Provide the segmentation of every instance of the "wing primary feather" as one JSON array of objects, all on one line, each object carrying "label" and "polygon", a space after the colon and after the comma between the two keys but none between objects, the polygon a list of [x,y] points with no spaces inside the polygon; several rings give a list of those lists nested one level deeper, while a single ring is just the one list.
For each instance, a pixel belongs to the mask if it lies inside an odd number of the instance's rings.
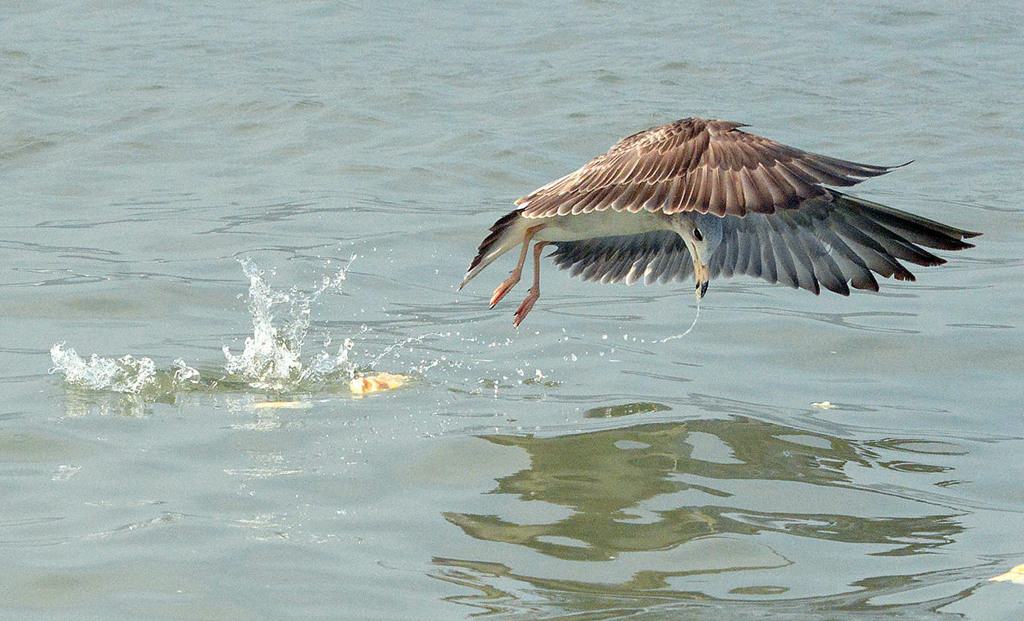
[{"label": "wing primary feather", "polygon": [[789,249],[781,235],[776,225],[778,218],[765,218],[766,226],[764,230],[767,240],[770,245],[775,262],[775,272],[777,280],[794,288],[799,288],[799,282],[796,275],[796,269]]},{"label": "wing primary feather", "polygon": [[868,217],[858,214],[847,214],[847,220],[851,225],[856,227],[876,241],[892,258],[908,261],[919,265],[930,266],[942,264],[946,261],[910,242],[898,234]]},{"label": "wing primary feather", "polygon": [[914,280],[913,274],[888,254],[884,248],[879,245],[877,241],[843,219],[835,218],[835,223],[837,231],[857,253],[871,270],[885,277],[895,277],[900,280]]},{"label": "wing primary feather", "polygon": [[836,192],[836,205],[852,211],[856,211],[898,233],[911,242],[933,248],[945,250],[960,250],[972,247],[974,245],[961,240],[979,235],[972,232],[959,229],[931,220],[882,205]]},{"label": "wing primary feather", "polygon": [[775,225],[775,229],[791,257],[797,284],[795,286],[811,291],[817,295],[820,293],[819,284],[815,274],[815,268],[808,249],[805,244],[801,234],[801,230],[791,219],[779,216],[768,219]]},{"label": "wing primary feather", "polygon": [[760,250],[761,261],[761,277],[768,282],[774,284],[778,282],[778,275],[776,269],[776,263],[773,250],[772,245],[766,231],[763,231],[761,227],[751,229],[757,232]]},{"label": "wing primary feather", "polygon": [[855,288],[866,289],[871,289],[870,284],[873,280],[870,273],[870,269],[864,259],[831,228],[825,223],[816,221],[814,229],[815,237],[821,240],[826,245],[826,255],[833,260],[840,270],[840,275],[845,284],[848,280]]}]

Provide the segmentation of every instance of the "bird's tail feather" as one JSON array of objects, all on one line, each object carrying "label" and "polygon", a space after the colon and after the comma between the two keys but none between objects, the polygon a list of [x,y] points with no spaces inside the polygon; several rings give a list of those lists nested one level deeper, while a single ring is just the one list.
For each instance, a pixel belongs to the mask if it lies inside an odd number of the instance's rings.
[{"label": "bird's tail feather", "polygon": [[505,215],[496,221],[490,228],[490,234],[481,242],[476,255],[473,259],[459,288],[460,290],[482,270],[507,251],[522,244],[526,233],[526,227],[524,221],[520,216],[522,209],[517,209]]}]

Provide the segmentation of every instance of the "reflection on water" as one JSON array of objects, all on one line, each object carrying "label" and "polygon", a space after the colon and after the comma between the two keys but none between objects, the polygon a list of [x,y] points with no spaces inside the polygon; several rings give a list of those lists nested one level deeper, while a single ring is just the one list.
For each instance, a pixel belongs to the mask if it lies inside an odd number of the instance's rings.
[{"label": "reflection on water", "polygon": [[609,418],[655,412],[671,411],[669,407],[661,404],[649,402],[636,402],[611,406],[606,406],[589,409],[583,413],[585,418]]},{"label": "reflection on water", "polygon": [[[874,577],[857,582],[849,592],[832,595],[785,599],[770,597],[786,591],[775,587],[736,588],[727,598],[711,597],[697,590],[671,589],[658,585],[610,585],[571,580],[547,579],[516,573],[504,564],[435,558],[436,578],[469,589],[473,595],[447,597],[447,601],[479,610],[478,614],[502,614],[501,618],[544,619],[626,619],[633,621],[672,619],[776,619],[818,621],[832,618],[885,621],[896,619],[963,619],[963,614],[941,612],[942,608],[968,597],[978,589],[992,569],[990,564],[961,569]],[[878,605],[879,600],[902,597],[909,590],[920,590],[926,593],[922,600]],[[937,596],[926,591],[956,582],[972,583],[958,592]]]},{"label": "reflection on water", "polygon": [[[859,484],[850,473],[892,466],[884,453],[893,448],[901,453],[904,473],[933,472],[925,451],[903,453],[897,445],[873,445],[738,415],[729,418],[656,423],[557,437],[482,435],[490,443],[522,449],[530,456],[530,468],[499,479],[493,492],[528,504],[521,510],[534,511],[538,519],[528,523],[491,514],[445,513],[445,518],[475,540],[513,544],[543,555],[527,559],[528,569],[477,559],[436,558],[437,577],[472,586],[484,594],[467,598],[466,603],[515,597],[497,587],[509,577],[542,591],[551,604],[578,612],[590,609],[589,594],[600,593],[605,605],[619,596],[640,602],[711,597],[679,589],[701,574],[772,569],[803,562],[799,556],[818,547],[813,540],[856,546],[853,556],[904,557],[933,552],[952,542],[963,529],[956,511],[910,493],[878,492]],[[867,579],[852,570],[844,583],[844,567],[829,567],[842,585],[856,584],[857,598],[833,597],[832,602],[845,605],[928,579],[921,576],[889,576]],[[728,592],[736,595],[802,594],[794,585],[782,586],[791,574],[772,574],[773,583],[751,576]],[[650,404],[634,404],[638,410],[650,409]]]}]

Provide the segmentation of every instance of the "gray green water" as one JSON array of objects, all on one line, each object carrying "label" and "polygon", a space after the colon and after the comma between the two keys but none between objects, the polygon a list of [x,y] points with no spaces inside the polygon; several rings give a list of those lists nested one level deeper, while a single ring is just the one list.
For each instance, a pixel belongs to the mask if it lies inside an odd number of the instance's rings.
[{"label": "gray green water", "polygon": [[[1020,3],[874,2],[827,8],[820,3],[277,3],[211,2],[203,6],[82,2],[0,5],[0,486],[0,617],[24,619],[453,619],[488,613],[513,618],[1019,619],[1024,586],[987,580],[1024,561],[1024,376],[1024,260],[1024,18]],[[512,259],[488,269],[460,294],[455,288],[486,229],[517,197],[573,169],[638,129],[693,114],[747,122],[753,131],[801,148],[873,164],[915,163],[857,188],[860,196],[985,234],[975,250],[946,254],[948,266],[919,270],[917,283],[884,283],[880,294],[820,297],[751,280],[713,281],[694,331],[679,339],[695,314],[690,286],[604,286],[571,280],[546,264],[544,295],[520,330],[510,327],[520,290],[491,312],[486,303]],[[408,373],[414,380],[400,390],[357,400],[346,390],[352,369]]]}]

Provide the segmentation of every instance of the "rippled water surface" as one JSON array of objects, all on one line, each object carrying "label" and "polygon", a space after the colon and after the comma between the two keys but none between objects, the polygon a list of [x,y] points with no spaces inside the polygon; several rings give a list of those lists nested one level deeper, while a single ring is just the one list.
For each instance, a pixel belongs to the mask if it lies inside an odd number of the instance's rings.
[{"label": "rippled water surface", "polygon": [[[212,2],[207,4],[80,2],[0,5],[0,473],[5,499],[0,521],[0,617],[30,619],[513,618],[1017,619],[1024,608],[1024,586],[987,580],[1024,561],[1023,337],[1024,17],[1019,2],[870,2],[826,9],[819,3],[458,3]],[[858,161],[913,164],[855,189],[858,195],[985,234],[941,268],[919,269],[916,283],[883,282],[880,294],[815,295],[745,279],[713,281],[693,332],[680,337],[697,313],[690,285],[622,286],[579,282],[545,264],[543,296],[520,330],[510,324],[522,287],[491,311],[486,301],[514,260],[502,260],[460,292],[455,289],[486,230],[518,197],[582,164],[620,138],[651,125],[693,115],[732,119],[787,144]],[[402,387],[359,398],[350,391],[351,378],[379,372],[402,374]]]}]

